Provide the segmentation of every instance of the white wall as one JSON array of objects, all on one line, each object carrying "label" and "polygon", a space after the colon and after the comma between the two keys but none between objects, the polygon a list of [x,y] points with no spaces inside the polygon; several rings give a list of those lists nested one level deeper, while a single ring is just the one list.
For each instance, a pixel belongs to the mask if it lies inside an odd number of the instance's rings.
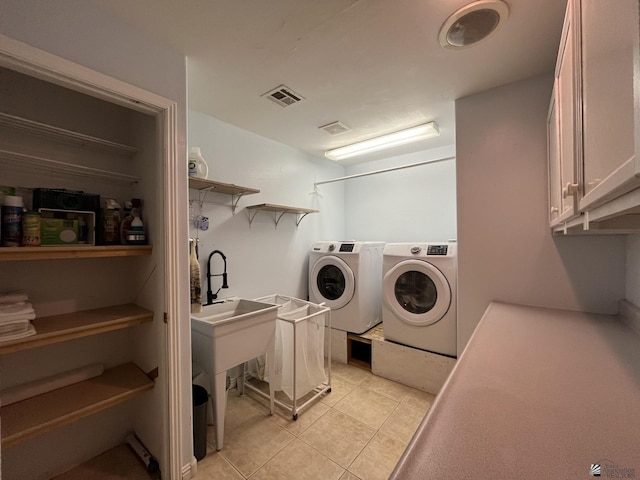
[{"label": "white wall", "polygon": [[626,299],[637,306],[640,306],[640,234],[627,236],[626,251],[627,255],[626,262]]},{"label": "white wall", "polygon": [[[203,297],[206,289],[206,260],[212,250],[219,249],[227,256],[229,289],[220,291],[220,296],[239,296],[251,298],[277,293],[307,299],[308,256],[313,242],[322,239],[343,238],[345,233],[344,196],[344,184],[330,184],[318,194],[312,194],[314,182],[344,175],[344,168],[327,160],[312,156],[299,150],[249,132],[202,113],[190,110],[188,116],[190,146],[199,146],[209,167],[209,179],[259,189],[260,193],[243,197],[234,215],[228,206],[204,204],[202,214],[209,217],[210,227],[208,231],[198,231],[190,221],[189,235],[200,239],[200,260],[203,283]],[[267,203],[317,209],[319,213],[308,214],[296,228],[296,216],[286,214],[275,227],[274,213],[257,212],[250,227],[246,205]],[[230,197],[211,193],[207,199],[218,202],[230,202]],[[222,268],[220,257],[216,255],[211,269],[218,274]],[[214,293],[221,284],[220,277],[211,280]],[[191,191],[191,198],[197,198],[197,191]]]},{"label": "white wall", "polygon": [[[447,161],[358,178],[345,181],[346,238],[366,241],[405,242],[444,241],[456,238],[456,175],[455,160]],[[455,156],[455,145],[349,166],[346,169],[346,175],[351,175],[443,158]],[[323,185],[318,187],[322,191],[329,185]]]},{"label": "white wall", "polygon": [[458,354],[462,351],[489,302],[493,300],[556,308],[607,313],[617,313],[616,301],[625,296],[625,237],[551,237],[547,222],[546,116],[551,92],[552,79],[550,74],[523,81],[460,99],[456,103],[458,239],[459,243],[458,324]]},{"label": "white wall", "polygon": [[[178,103],[178,156],[186,163],[186,61],[183,55],[157,43],[143,34],[93,8],[82,0],[66,0],[62,2],[49,2],[37,0],[2,0],[0,19],[0,33],[33,46],[170,99]],[[187,465],[192,457],[190,420],[191,414],[190,383],[190,330],[188,322],[184,322],[180,335],[181,360],[180,365],[184,381],[181,389],[183,408],[180,424],[183,440],[181,465]],[[112,429],[113,418],[124,414],[127,403],[87,420],[42,436],[42,440],[33,440],[48,450],[47,457],[63,457],[62,462],[69,459],[69,455],[56,453],[65,448],[59,441],[60,436],[73,429],[82,429],[95,424],[102,425],[105,432]],[[184,316],[188,317],[188,271],[186,261],[178,273],[185,288],[177,292]],[[166,452],[158,451],[162,441],[159,437],[147,439],[148,445],[163,462],[168,461]],[[180,204],[184,204],[185,217],[183,229],[187,231],[187,186],[178,196]],[[154,395],[165,398],[162,394],[166,379],[159,376],[158,385]],[[33,450],[26,461],[38,468],[38,452]],[[164,355],[164,338],[157,346],[160,355]],[[131,410],[144,407],[133,402]],[[85,454],[84,450],[76,452],[77,458]],[[87,450],[91,448],[89,443],[85,442]]]}]

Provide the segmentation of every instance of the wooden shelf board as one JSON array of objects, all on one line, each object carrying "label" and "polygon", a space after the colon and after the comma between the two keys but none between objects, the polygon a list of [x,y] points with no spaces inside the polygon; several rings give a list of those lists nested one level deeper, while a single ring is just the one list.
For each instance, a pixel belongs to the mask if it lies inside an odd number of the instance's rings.
[{"label": "wooden shelf board", "polygon": [[309,213],[318,213],[319,210],[296,207],[287,206],[272,204],[265,203],[261,204],[253,205],[245,207],[248,209],[253,210],[253,209],[258,210],[275,212],[292,213],[298,214]]},{"label": "wooden shelf board", "polygon": [[240,186],[196,177],[189,177],[189,188],[196,190],[204,190],[222,194],[235,195],[242,195],[255,194],[260,192],[260,190],[253,188]]},{"label": "wooden shelf board", "polygon": [[7,354],[73,339],[85,337],[153,321],[153,312],[133,304],[126,304],[45,317],[37,318],[32,322],[36,330],[36,334],[31,336],[7,342],[0,343],[0,355]]},{"label": "wooden shelf board", "polygon": [[130,245],[100,246],[78,245],[76,246],[54,246],[32,247],[0,247],[0,261],[50,260],[57,259],[95,258],[114,257],[147,256],[152,254],[152,245]]},{"label": "wooden shelf board", "polygon": [[52,480],[119,480],[123,479],[132,480],[146,480],[156,478],[160,478],[160,474],[150,474],[133,452],[127,445],[119,445],[53,478]]},{"label": "wooden shelf board", "polygon": [[154,384],[134,363],[128,363],[106,370],[102,375],[9,405],[0,409],[0,416],[2,420],[2,448],[7,447],[36,435],[41,434],[119,404],[153,388]]}]

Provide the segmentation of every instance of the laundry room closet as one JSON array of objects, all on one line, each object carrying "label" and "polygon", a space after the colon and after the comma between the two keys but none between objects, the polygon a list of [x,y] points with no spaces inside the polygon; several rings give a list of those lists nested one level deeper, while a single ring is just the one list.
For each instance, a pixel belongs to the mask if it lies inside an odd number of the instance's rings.
[{"label": "laundry room closet", "polygon": [[[149,107],[112,99],[102,90],[59,76],[52,83],[45,73],[39,72],[41,78],[0,66],[0,185],[15,189],[15,196],[22,197],[27,209],[34,209],[34,188],[49,195],[47,202],[62,202],[63,215],[74,209],[63,201],[79,202],[78,210],[89,210],[84,200],[99,194],[101,205],[91,203],[91,212],[86,214],[88,236],[82,245],[0,247],[0,292],[21,290],[35,309],[35,335],[14,340],[0,340],[1,395],[2,476],[7,479],[50,478],[123,443],[128,433],[134,432],[166,469],[167,407],[167,382],[165,366],[165,238],[165,209],[161,115],[154,114]],[[133,246],[118,238],[106,243],[101,227],[104,199],[115,199],[120,203],[141,198],[145,238]],[[24,393],[19,401],[8,404],[6,394],[18,390]],[[77,221],[67,216],[77,234]],[[37,385],[41,394],[33,397],[33,386]],[[49,189],[67,189],[56,193]]]}]

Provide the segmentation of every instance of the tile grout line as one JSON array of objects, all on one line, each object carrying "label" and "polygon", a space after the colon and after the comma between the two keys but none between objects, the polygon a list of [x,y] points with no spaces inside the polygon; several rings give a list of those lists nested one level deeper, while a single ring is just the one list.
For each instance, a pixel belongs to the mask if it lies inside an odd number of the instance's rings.
[{"label": "tile grout line", "polygon": [[[317,403],[321,403],[328,409],[303,429],[296,433],[289,430],[284,426],[278,423],[280,417],[288,423],[290,416],[280,415],[276,412],[273,416],[263,412],[266,406],[257,399],[245,393],[244,397],[252,403],[248,405],[256,413],[234,426],[234,429],[239,427],[257,415],[264,417],[292,437],[290,440],[247,476],[243,475],[233,463],[220,452],[222,460],[229,465],[245,480],[249,479],[298,439],[303,445],[312,450],[336,466],[342,471],[340,477],[344,476],[346,472],[355,477],[361,478],[349,470],[355,462],[372,442],[391,418],[399,409],[403,401],[407,399],[410,393],[408,391],[398,399],[380,391],[374,390],[362,384],[372,377],[379,378],[370,371],[368,377],[355,384],[349,379],[332,371],[332,377],[352,388],[332,405],[321,401],[325,398],[330,398],[328,394],[318,399]],[[373,434],[356,453],[352,461],[345,468],[312,445],[306,442],[301,436],[332,411],[344,415],[372,430]],[[375,428],[367,424],[347,413],[335,408],[345,398],[357,388],[379,395],[395,403],[392,410],[379,427]],[[421,409],[413,407],[407,403],[407,407],[416,412],[423,413]],[[397,441],[404,441],[392,435],[388,436]],[[392,380],[379,377],[390,382],[401,384]],[[253,406],[255,402],[260,408]]]}]

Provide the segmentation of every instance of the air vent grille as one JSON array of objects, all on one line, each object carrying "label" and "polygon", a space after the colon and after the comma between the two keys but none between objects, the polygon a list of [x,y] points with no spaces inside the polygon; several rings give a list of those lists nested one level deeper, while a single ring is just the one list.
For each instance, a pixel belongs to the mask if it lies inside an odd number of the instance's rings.
[{"label": "air vent grille", "polygon": [[347,131],[352,130],[343,123],[339,121],[336,121],[329,124],[319,127],[321,129],[332,135],[338,135]]},{"label": "air vent grille", "polygon": [[280,85],[280,86],[265,93],[260,97],[265,97],[277,104],[283,107],[286,107],[304,100],[304,97],[303,97],[288,87],[284,85]]}]

